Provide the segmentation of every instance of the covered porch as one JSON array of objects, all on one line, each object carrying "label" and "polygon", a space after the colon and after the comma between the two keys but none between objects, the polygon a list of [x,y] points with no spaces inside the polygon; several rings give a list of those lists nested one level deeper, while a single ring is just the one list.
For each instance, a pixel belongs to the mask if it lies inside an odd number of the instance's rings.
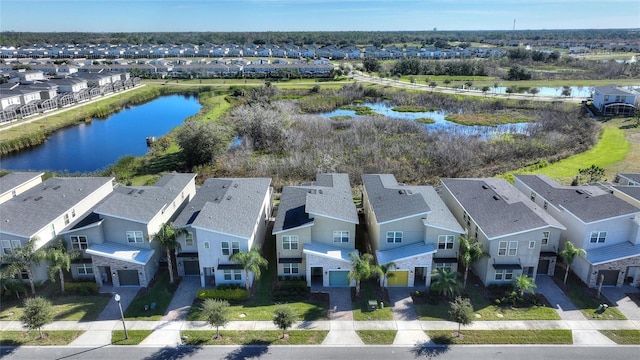
[{"label": "covered porch", "polygon": [[157,262],[152,261],[155,251],[151,249],[146,249],[138,248],[123,244],[111,242],[105,242],[101,244],[94,244],[85,250],[91,257],[96,281],[100,287],[110,281],[114,287],[127,286],[132,286],[147,287],[157,269]]},{"label": "covered porch", "polygon": [[376,251],[377,260],[379,265],[395,264],[395,268],[389,271],[386,279],[388,287],[430,287],[433,258],[437,248],[432,244],[427,244],[420,242],[386,250]]}]

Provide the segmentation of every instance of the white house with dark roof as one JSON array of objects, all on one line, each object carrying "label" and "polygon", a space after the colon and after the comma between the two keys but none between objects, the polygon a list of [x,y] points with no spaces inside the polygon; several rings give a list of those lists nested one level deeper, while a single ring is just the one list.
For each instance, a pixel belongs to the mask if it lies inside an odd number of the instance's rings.
[{"label": "white house with dark roof", "polygon": [[603,276],[603,285],[620,286],[629,278],[636,286],[640,281],[640,209],[615,196],[609,191],[597,186],[588,185],[582,186],[562,186],[543,175],[515,175],[515,186],[523,193],[528,196],[566,227],[561,236],[561,242],[570,241],[577,247],[586,250],[587,255],[576,259],[572,267],[575,273],[590,287],[595,287]]},{"label": "white house with dark roof", "polygon": [[0,204],[1,204],[24,192],[41,183],[44,173],[28,172],[13,172],[0,177]]},{"label": "white house with dark roof", "polygon": [[[246,252],[255,246],[261,247],[264,240],[268,221],[271,214],[273,191],[270,178],[209,178],[197,190],[196,194],[175,221],[175,226],[187,229],[187,234],[179,239],[181,247],[176,256],[179,276],[199,276],[203,287],[212,284],[245,284],[245,273],[240,265],[229,260],[234,253],[242,251]],[[250,284],[254,274],[250,273]]]},{"label": "white house with dark roof", "polygon": [[325,286],[345,287],[355,285],[346,277],[351,267],[349,254],[355,251],[356,225],[359,221],[353,199],[348,174],[316,174],[316,182],[295,186],[287,186],[283,188],[272,233],[276,236],[277,272],[278,276],[289,277],[304,277],[309,285],[315,284]]},{"label": "white house with dark roof", "polygon": [[[88,212],[113,191],[113,178],[107,177],[71,177],[67,178],[49,178],[38,183],[36,178],[26,179],[24,183],[31,187],[27,190],[14,196],[0,205],[0,215],[1,219],[0,234],[1,254],[10,254],[16,247],[21,247],[33,238],[37,239],[35,248],[40,248],[49,245],[63,233],[77,225]],[[43,262],[38,266],[32,266],[35,281],[43,281],[47,279],[47,263]]]},{"label": "white house with dark roof", "polygon": [[553,274],[557,257],[560,235],[566,227],[504,179],[489,178],[479,179],[440,179],[443,185],[442,198],[453,214],[462,225],[468,236],[476,238],[483,246],[485,252],[490,255],[475,262],[473,266],[474,271],[485,285],[494,284],[509,284],[517,275],[524,274],[533,278],[535,274]]},{"label": "white house with dark roof", "polygon": [[94,278],[99,285],[110,284],[115,287],[124,286],[136,286],[147,287],[159,267],[159,260],[163,253],[159,244],[154,241],[154,237],[164,223],[174,221],[178,214],[195,194],[195,174],[184,174],[172,173],[163,175],[153,186],[117,186],[110,195],[94,208],[91,213],[63,234],[70,248],[83,251],[84,257],[72,265],[72,275],[77,278]]},{"label": "white house with dark roof", "polygon": [[615,178],[614,183],[625,186],[640,186],[640,173],[619,173],[621,174],[617,174]]},{"label": "white house with dark roof", "polygon": [[429,286],[431,281],[431,272],[438,268],[457,271],[458,238],[465,232],[432,186],[409,186],[398,183],[393,175],[389,174],[362,175],[363,185],[363,208],[371,245],[376,252],[377,261],[381,265],[395,263],[395,268],[389,272],[388,286]]},{"label": "white house with dark roof", "polygon": [[592,102],[594,107],[604,115],[633,116],[639,100],[640,96],[636,91],[630,90],[613,85],[605,85],[601,86],[595,87]]}]

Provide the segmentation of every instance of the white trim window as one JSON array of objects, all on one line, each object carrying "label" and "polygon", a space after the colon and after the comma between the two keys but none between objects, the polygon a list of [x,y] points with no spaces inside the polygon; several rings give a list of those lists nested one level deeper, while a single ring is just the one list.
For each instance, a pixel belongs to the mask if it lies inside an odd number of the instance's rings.
[{"label": "white trim window", "polygon": [[64,224],[67,225],[70,223],[69,214],[67,213],[65,213],[63,217],[64,221]]},{"label": "white trim window", "polygon": [[535,241],[529,241],[529,249],[535,249]]},{"label": "white trim window", "polygon": [[193,232],[187,232],[185,235],[185,242],[186,246],[193,246],[194,244],[194,239]]},{"label": "white trim window", "polygon": [[401,231],[388,231],[386,234],[386,242],[389,243],[401,243],[403,238],[403,232]]},{"label": "white trim window", "polygon": [[240,252],[239,243],[238,241],[230,241],[232,242],[226,241],[222,241],[221,244],[221,251],[222,255],[227,255],[227,256],[235,254],[239,252]]},{"label": "white trim window", "polygon": [[93,275],[94,273],[93,269],[92,264],[78,264],[77,267],[77,271],[79,275]]},{"label": "white trim window", "polygon": [[286,274],[298,274],[299,272],[299,264],[295,263],[287,263],[283,264],[283,273]]},{"label": "white trim window", "polygon": [[7,255],[12,254],[14,250],[23,247],[20,245],[22,245],[20,240],[2,240],[1,243],[2,248],[2,252],[1,254]]},{"label": "white trim window", "polygon": [[73,235],[75,236],[70,236],[70,240],[72,249],[75,250],[86,250],[88,247],[88,240],[86,236],[82,235]]},{"label": "white trim window", "polygon": [[498,244],[498,256],[505,256],[507,255],[508,243],[507,241],[500,241]]},{"label": "white trim window", "polygon": [[142,231],[127,231],[126,234],[128,243],[143,243],[144,241],[143,235]]},{"label": "white trim window", "polygon": [[590,243],[604,243],[606,239],[607,232],[605,231],[592,231],[590,237]]},{"label": "white trim window", "polygon": [[348,243],[349,241],[349,231],[333,231],[333,242],[336,243]]},{"label": "white trim window", "polygon": [[203,244],[204,249],[210,249],[210,242],[208,241],[204,241]]},{"label": "white trim window", "polygon": [[453,263],[435,263],[435,270],[452,271],[453,269]]},{"label": "white trim window", "polygon": [[543,231],[543,234],[541,242],[542,245],[547,245],[549,243],[550,233],[549,231]]},{"label": "white trim window", "polygon": [[511,269],[502,269],[500,270],[496,270],[495,275],[495,280],[498,281],[511,281],[513,278],[513,270]]},{"label": "white trim window", "polygon": [[242,272],[241,270],[231,269],[225,269],[223,272],[224,280],[228,281],[232,281],[233,280],[238,281],[242,280]]},{"label": "white trim window", "polygon": [[298,236],[296,235],[286,235],[282,236],[282,244],[283,250],[297,250],[298,248],[299,241],[298,240]]},{"label": "white trim window", "polygon": [[515,256],[517,255],[518,245],[518,241],[509,241],[508,255],[511,256]]},{"label": "white trim window", "polygon": [[56,235],[56,231],[55,226],[52,222],[52,224],[50,224],[50,230],[51,238],[54,238]]},{"label": "white trim window", "polygon": [[455,236],[451,235],[439,235],[438,238],[438,249],[453,249],[454,247]]}]

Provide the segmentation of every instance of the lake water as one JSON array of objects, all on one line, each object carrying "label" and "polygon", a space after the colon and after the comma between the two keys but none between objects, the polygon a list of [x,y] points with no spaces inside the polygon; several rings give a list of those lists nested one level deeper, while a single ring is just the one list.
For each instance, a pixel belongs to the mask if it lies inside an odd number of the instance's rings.
[{"label": "lake water", "polygon": [[188,117],[197,113],[201,107],[196,97],[176,95],[159,98],[148,103],[123,110],[103,120],[98,119],[55,132],[40,146],[0,158],[0,168],[8,170],[51,170],[59,172],[91,172],[106,168],[125,155],[140,156],[147,153],[146,138],[150,136],[159,137],[166,134],[173,128],[181,124]]},{"label": "lake water", "polygon": [[[366,103],[361,105],[371,108],[375,112],[390,118],[394,118],[414,120],[422,118],[429,118],[435,121],[433,124],[423,124],[427,129],[434,130],[439,130],[468,135],[473,135],[490,136],[494,134],[509,133],[525,133],[528,123],[522,123],[506,124],[495,126],[473,126],[461,125],[444,119],[448,113],[443,111],[415,112],[400,112],[394,111],[388,103],[382,102],[380,103]],[[326,113],[320,115],[329,118],[337,116],[346,116],[357,117],[354,110],[345,110],[339,109]]]}]

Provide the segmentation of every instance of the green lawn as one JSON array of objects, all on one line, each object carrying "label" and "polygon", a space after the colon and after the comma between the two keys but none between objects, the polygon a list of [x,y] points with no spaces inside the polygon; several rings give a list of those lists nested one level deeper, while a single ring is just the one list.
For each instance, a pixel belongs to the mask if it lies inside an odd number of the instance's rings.
[{"label": "green lawn", "polygon": [[602,313],[598,313],[596,310],[600,304],[600,302],[590,296],[577,284],[570,277],[564,290],[564,291],[571,301],[582,313],[587,319],[604,320],[628,320],[616,307],[610,307]]},{"label": "green lawn", "polygon": [[355,321],[380,320],[394,320],[392,309],[390,303],[384,303],[384,307],[373,311],[367,309],[368,305],[367,304],[368,300],[376,300],[378,303],[382,300],[376,297],[373,283],[370,281],[363,281],[361,284],[361,297],[360,301],[352,302],[353,316]]},{"label": "green lawn", "polygon": [[393,344],[393,342],[397,333],[397,330],[356,330],[356,332],[363,342],[368,345],[384,345]]},{"label": "green lawn", "polygon": [[152,330],[128,330],[128,339],[125,338],[125,334],[124,330],[113,330],[112,333],[111,341],[113,345],[137,345],[141,343],[145,339],[154,331]]},{"label": "green lawn", "polygon": [[24,331],[2,331],[0,338],[0,345],[5,346],[38,346],[61,345],[67,345],[83,333],[85,331],[75,330],[67,330],[65,331],[43,331],[45,339],[38,339],[39,335],[39,331],[32,331],[28,332]]},{"label": "green lawn", "polygon": [[[67,295],[59,296],[46,297],[52,302],[54,314],[54,320],[85,321],[95,321],[110,299],[110,295]],[[0,309],[0,320],[18,320],[23,311],[23,302],[11,301],[8,302],[3,299]]]},{"label": "green lawn", "polygon": [[216,334],[216,330],[183,330],[180,334],[184,344],[191,345],[320,345],[328,333],[328,331],[306,330],[289,330],[285,333],[289,335],[287,339],[281,339],[282,331],[276,330],[250,331],[231,331],[221,330],[220,333],[223,339],[213,340],[213,338]]},{"label": "green lawn", "polygon": [[618,344],[633,345],[640,345],[640,330],[601,330],[600,332]]},{"label": "green lawn", "polygon": [[457,331],[445,330],[434,330],[426,332],[433,342],[437,344],[536,344],[572,344],[572,334],[571,330],[461,330],[461,337],[457,337]]},{"label": "green lawn", "polygon": [[601,138],[593,148],[583,153],[578,154],[559,161],[550,165],[543,167],[534,166],[530,169],[524,168],[507,173],[502,177],[509,178],[515,174],[544,174],[563,183],[570,183],[573,178],[577,175],[580,168],[585,168],[594,165],[604,168],[623,160],[631,148],[631,144],[625,137],[624,131],[616,126],[604,124]]},{"label": "green lawn", "polygon": [[[146,320],[153,321],[161,319],[173,297],[173,293],[169,287],[169,275],[166,271],[159,274],[159,277],[153,286],[145,294],[136,296],[129,306],[126,310],[124,315],[127,320]],[[145,310],[145,305],[149,305],[155,302],[156,304],[155,309]]]}]

